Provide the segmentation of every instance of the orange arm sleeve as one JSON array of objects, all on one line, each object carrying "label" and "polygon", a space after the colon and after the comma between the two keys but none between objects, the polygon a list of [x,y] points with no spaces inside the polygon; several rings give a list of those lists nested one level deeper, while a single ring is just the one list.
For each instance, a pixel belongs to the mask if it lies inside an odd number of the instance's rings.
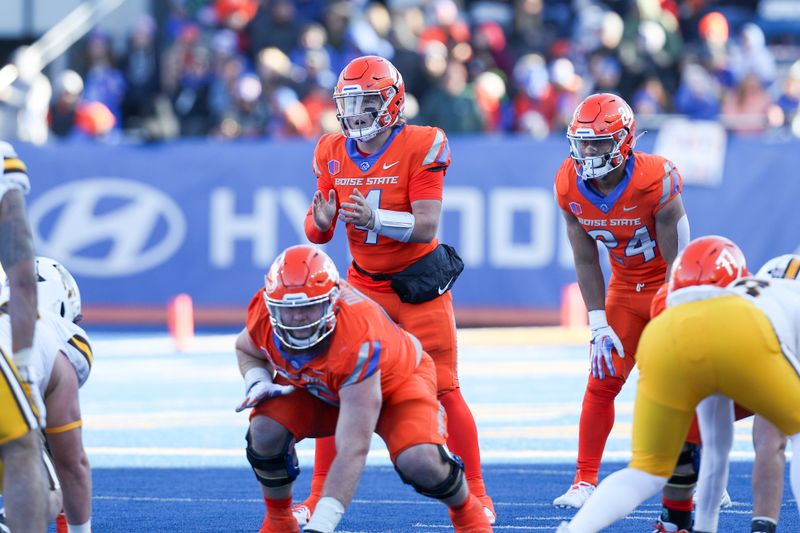
[{"label": "orange arm sleeve", "polygon": [[305,219],[304,226],[306,235],[309,241],[316,244],[323,244],[329,242],[333,237],[337,219],[335,217],[330,228],[324,232],[319,230],[316,226],[314,221],[311,207],[310,206]]}]

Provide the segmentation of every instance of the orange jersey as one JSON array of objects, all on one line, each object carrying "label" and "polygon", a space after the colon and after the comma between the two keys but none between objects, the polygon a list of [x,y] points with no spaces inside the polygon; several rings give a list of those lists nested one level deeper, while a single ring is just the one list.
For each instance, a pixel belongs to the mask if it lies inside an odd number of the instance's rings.
[{"label": "orange jersey", "polygon": [[560,208],[574,215],[589,235],[605,244],[610,254],[612,274],[619,279],[633,283],[663,282],[666,276],[666,264],[657,246],[655,216],[670,200],[679,195],[682,189],[682,179],[674,165],[658,155],[635,153],[626,163],[624,177],[611,194],[603,197],[592,184],[578,177],[571,158],[566,158],[555,176],[555,195]]},{"label": "orange jersey", "polygon": [[[366,156],[360,153],[354,140],[345,138],[342,134],[328,134],[321,137],[314,152],[313,170],[317,178],[317,188],[327,200],[330,189],[336,189],[337,210],[343,202],[350,202],[349,197],[357,187],[371,207],[412,213],[411,203],[418,200],[442,200],[443,179],[450,162],[450,149],[446,136],[441,129],[424,126],[405,125],[396,127],[380,152]],[[400,271],[431,251],[439,244],[436,239],[429,243],[405,243],[347,224],[347,234],[351,253],[356,263],[370,273],[392,273]],[[374,288],[387,288],[389,282],[376,282],[351,270],[349,276],[359,275],[359,284]],[[306,232],[312,242],[316,242],[308,228],[314,226],[310,208],[306,222]],[[328,241],[333,233],[332,229],[319,240]]]},{"label": "orange jersey", "polygon": [[301,387],[314,396],[332,405],[339,406],[339,391],[346,386],[361,382],[380,370],[382,392],[385,397],[398,389],[415,371],[424,353],[418,340],[397,326],[378,305],[343,281],[341,285],[341,293],[336,305],[336,326],[328,341],[320,344],[324,347],[322,353],[314,353],[312,348],[308,353],[290,354],[284,350],[273,330],[263,296],[263,289],[257,292],[248,306],[247,329],[254,344],[274,367],[277,373],[297,387]]}]

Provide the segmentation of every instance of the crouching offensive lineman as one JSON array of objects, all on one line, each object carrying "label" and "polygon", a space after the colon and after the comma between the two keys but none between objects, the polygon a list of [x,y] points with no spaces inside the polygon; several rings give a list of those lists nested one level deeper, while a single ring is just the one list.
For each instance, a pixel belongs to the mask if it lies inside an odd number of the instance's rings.
[{"label": "crouching offensive lineman", "polygon": [[258,291],[249,305],[246,327],[237,338],[236,347],[238,362],[246,383],[247,396],[237,410],[253,407],[247,438],[247,456],[261,485],[267,510],[260,532],[300,532],[299,527],[291,513],[292,485],[299,473],[295,443],[307,437],[335,436],[337,453],[324,486],[322,497],[304,531],[333,533],[352,498],[363,470],[373,433],[380,435],[401,478],[421,494],[438,499],[447,505],[456,532],[480,533],[493,531],[478,499],[468,491],[461,462],[445,450],[445,413],[436,398],[436,372],[432,359],[423,351],[417,339],[394,324],[381,307],[341,280],[332,260],[315,246],[302,245],[288,248],[273,263],[265,279],[265,288]]}]

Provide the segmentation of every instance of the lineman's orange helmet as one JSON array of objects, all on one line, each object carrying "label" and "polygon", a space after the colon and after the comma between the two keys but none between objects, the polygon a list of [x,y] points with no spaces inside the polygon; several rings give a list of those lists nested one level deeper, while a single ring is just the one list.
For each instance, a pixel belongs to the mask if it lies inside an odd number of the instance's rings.
[{"label": "lineman's orange helmet", "polygon": [[678,256],[673,265],[670,277],[670,292],[686,287],[700,285],[713,285],[725,287],[737,279],[748,275],[745,256],[739,247],[729,239],[719,236],[706,236],[691,241]]},{"label": "lineman's orange helmet", "polygon": [[311,245],[298,245],[286,249],[273,263],[265,277],[264,299],[270,314],[270,320],[280,340],[288,347],[300,350],[307,349],[317,344],[333,332],[336,324],[335,305],[339,295],[339,274],[332,260],[320,249]]}]

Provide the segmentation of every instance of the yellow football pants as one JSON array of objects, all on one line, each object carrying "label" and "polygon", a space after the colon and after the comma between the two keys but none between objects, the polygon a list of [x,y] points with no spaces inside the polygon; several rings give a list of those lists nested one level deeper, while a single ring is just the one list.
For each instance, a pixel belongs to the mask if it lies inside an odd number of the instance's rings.
[{"label": "yellow football pants", "polygon": [[742,297],[729,296],[683,304],[670,308],[650,322],[643,332],[636,354],[640,373],[634,410],[631,467],[662,477],[669,477],[672,473],[697,405],[707,396],[720,393],[753,412],[763,416],[789,436],[800,432],[800,376],[780,348],[779,342],[766,315],[753,304]]}]

